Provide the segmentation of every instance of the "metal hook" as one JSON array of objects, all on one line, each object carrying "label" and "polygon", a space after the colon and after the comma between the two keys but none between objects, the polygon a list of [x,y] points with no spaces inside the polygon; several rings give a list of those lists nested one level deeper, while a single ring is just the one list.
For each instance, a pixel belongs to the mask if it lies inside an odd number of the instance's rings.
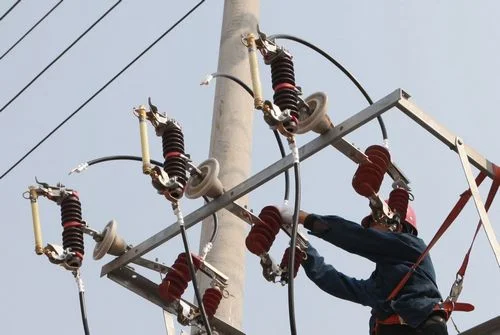
[{"label": "metal hook", "polygon": [[154,105],[153,105],[151,101],[151,97],[148,97],[148,102],[151,112],[156,113],[158,112],[158,108]]},{"label": "metal hook", "polygon": [[267,35],[260,30],[259,24],[258,23],[256,27],[257,33],[260,39],[265,40],[267,40]]},{"label": "metal hook", "polygon": [[50,187],[48,183],[42,182],[39,181],[35,175],[35,180],[38,185],[45,188],[49,188]]}]

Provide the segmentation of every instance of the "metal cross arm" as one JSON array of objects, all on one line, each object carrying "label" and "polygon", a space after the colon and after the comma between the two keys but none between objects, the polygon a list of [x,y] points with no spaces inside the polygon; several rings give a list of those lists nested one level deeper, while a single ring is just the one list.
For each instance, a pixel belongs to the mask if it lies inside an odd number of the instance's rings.
[{"label": "metal cross arm", "polygon": [[[457,136],[441,125],[424,112],[412,102],[406,99],[402,99],[397,103],[397,108],[403,112],[418,124],[425,129],[451,149],[458,153],[458,150],[455,141]],[[463,146],[468,158],[469,162],[478,169],[485,172],[492,179],[498,178],[496,170],[498,168],[495,164],[488,160],[468,145],[464,144]]]},{"label": "metal cross arm", "polygon": [[458,153],[479,215],[484,229],[497,261],[500,267],[500,247],[482,201],[480,197],[478,187],[473,178],[469,163],[478,169],[483,172],[493,180],[500,178],[499,167],[481,155],[471,147],[465,144],[454,134],[441,125],[421,110],[413,103],[405,99],[401,99],[396,107],[450,148]]},{"label": "metal cross arm", "polygon": [[[299,153],[302,160],[306,159],[370,121],[390,109],[396,106],[400,100],[405,99],[409,96],[401,89],[398,89],[344,121],[328,131],[299,148]],[[236,200],[257,188],[263,184],[279,175],[293,166],[293,158],[290,153],[289,155],[277,161],[258,173],[229,190],[217,198],[189,214],[184,219],[185,227],[189,228],[215,212],[227,206]],[[123,267],[137,258],[154,249],[180,233],[180,227],[176,224],[172,224],[126,252],[103,266],[101,270],[101,277],[118,268]]]},{"label": "metal cross arm", "polygon": [[[128,267],[123,267],[113,271],[108,274],[108,278],[112,280],[133,292],[163,309],[171,314],[178,315],[179,311],[171,304],[165,304],[159,295],[158,285],[137,273]],[[215,330],[219,330],[225,334],[238,335],[244,335],[244,333],[232,327],[216,317],[212,317],[211,324]],[[180,298],[179,303],[183,309],[195,308],[195,306]]]},{"label": "metal cross arm", "polygon": [[469,184],[470,190],[483,227],[491,247],[497,260],[497,263],[500,267],[500,246],[496,237],[495,233],[491,224],[484,204],[481,199],[479,191],[478,186],[475,181],[470,167],[464,147],[464,143],[461,139],[457,137],[456,140],[456,146],[468,184]]},{"label": "metal cross arm", "polygon": [[[322,135],[307,143],[298,150],[303,161],[332,143],[340,139],[386,111],[397,105],[398,101],[408,95],[400,89],[395,90],[395,91],[354,115]],[[187,215],[184,219],[186,228],[189,228],[215,212],[227,206],[235,200],[243,196],[292,167],[293,163],[293,159],[292,155],[288,155],[251,177],[202,207]],[[136,246],[131,248],[124,254],[116,258],[102,267],[101,272],[101,277],[116,269],[124,266],[131,262],[135,259],[154,249],[180,233],[179,226],[174,223]]]}]

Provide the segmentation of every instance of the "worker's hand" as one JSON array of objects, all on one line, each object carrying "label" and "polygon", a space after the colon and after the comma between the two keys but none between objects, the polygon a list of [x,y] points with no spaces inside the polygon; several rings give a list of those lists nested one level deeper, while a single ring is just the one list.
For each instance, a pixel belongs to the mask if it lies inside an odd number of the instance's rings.
[{"label": "worker's hand", "polygon": [[287,204],[283,204],[279,206],[277,206],[277,207],[280,213],[283,223],[287,225],[291,225],[292,224],[293,216],[293,208],[292,208]]}]

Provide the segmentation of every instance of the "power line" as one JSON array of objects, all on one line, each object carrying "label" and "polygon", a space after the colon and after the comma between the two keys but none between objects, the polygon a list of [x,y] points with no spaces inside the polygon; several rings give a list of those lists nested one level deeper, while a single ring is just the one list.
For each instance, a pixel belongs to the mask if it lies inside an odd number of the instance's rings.
[{"label": "power line", "polygon": [[119,0],[110,8],[97,20],[88,28],[74,41],[62,52],[52,61],[37,75],[22,89],[12,98],[0,109],[0,112],[2,112],[15,100],[29,87],[47,70],[56,62],[68,51],[82,38],[91,30],[105,17],[119,4],[123,1]]},{"label": "power line", "polygon": [[15,47],[32,31],[47,17],[64,1],[60,0],[57,4],[52,7],[48,12],[31,27],[25,34],[21,37],[6,51],[4,53],[1,57],[0,55],[0,60],[2,59]]},{"label": "power line", "polygon": [[10,12],[11,11],[20,3],[20,0],[18,0],[0,17],[0,21],[4,19]]},{"label": "power line", "polygon": [[26,153],[15,163],[0,176],[1,180],[33,152],[44,142],[51,136],[68,121],[82,109],[116,79],[145,54],[179,24],[185,19],[201,5],[206,0],[202,0],[176,22],[145,49],[113,77],[81,105],[72,113],[42,139],[32,148]]}]

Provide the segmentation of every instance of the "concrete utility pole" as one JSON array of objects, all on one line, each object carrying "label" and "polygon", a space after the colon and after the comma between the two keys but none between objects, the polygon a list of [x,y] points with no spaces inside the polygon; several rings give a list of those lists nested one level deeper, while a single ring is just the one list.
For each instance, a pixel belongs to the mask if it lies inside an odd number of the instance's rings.
[{"label": "concrete utility pole", "polygon": [[[219,178],[227,190],[242,182],[249,177],[251,164],[252,128],[254,111],[253,100],[247,92],[234,82],[224,78],[218,78],[216,84],[210,150],[209,156],[217,159],[220,164]],[[218,318],[237,329],[241,330],[243,313],[243,302],[245,267],[245,240],[248,230],[248,225],[227,211],[223,210],[218,212],[219,230],[216,241],[213,248],[207,257],[207,261],[228,276],[229,280],[228,291],[230,296],[222,299],[216,314]],[[259,16],[259,0],[225,0],[219,54],[218,72],[232,75],[240,79],[251,87],[250,73],[247,48],[241,43],[241,35],[251,32],[255,34]],[[203,222],[200,243],[201,249],[209,239],[213,231],[212,219],[208,219]],[[201,275],[199,281],[201,293],[209,286],[209,281]],[[240,205],[246,205],[247,197],[237,200]]]}]

